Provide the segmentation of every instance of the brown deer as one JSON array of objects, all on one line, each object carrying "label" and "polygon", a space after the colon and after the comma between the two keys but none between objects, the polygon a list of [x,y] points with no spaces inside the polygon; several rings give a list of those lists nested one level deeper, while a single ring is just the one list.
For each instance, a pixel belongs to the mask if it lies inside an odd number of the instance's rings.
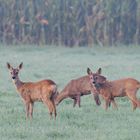
[{"label": "brown deer", "polygon": [[133,108],[133,112],[137,107],[140,107],[140,100],[137,99],[136,94],[138,90],[140,87],[140,82],[135,79],[131,78],[126,78],[112,81],[108,81],[107,82],[106,77],[105,77],[99,74],[94,74],[96,75],[92,75],[91,82],[91,84],[92,82],[94,86],[95,84],[96,90],[97,90],[99,94],[101,94],[105,101],[105,107],[106,111],[111,102],[116,109],[117,107],[117,106],[114,99],[116,97],[122,97],[126,96],[131,100]]},{"label": "brown deer", "polygon": [[44,80],[37,82],[23,82],[20,80],[18,75],[20,70],[22,69],[23,63],[20,64],[17,68],[13,68],[8,62],[7,65],[7,66],[10,72],[11,77],[17,90],[22,98],[25,104],[26,114],[26,118],[30,117],[30,119],[32,118],[33,114],[33,108],[34,102],[39,101],[43,102],[46,106],[47,104],[49,111],[51,119],[53,114],[54,112],[54,116],[56,119],[56,109],[54,101],[54,97],[56,96],[57,92],[57,85],[51,80]]},{"label": "brown deer", "polygon": [[[94,85],[90,83],[90,78],[87,74],[86,76],[81,77],[77,79],[71,80],[60,93],[61,94],[58,94],[55,100],[56,105],[58,105],[63,99],[68,98],[72,98],[74,101],[73,107],[75,107],[76,104],[78,104],[80,108],[80,97],[84,95],[87,95],[93,93],[94,97],[95,100],[97,105],[100,105],[101,104],[98,94],[97,94],[94,86],[92,86]],[[87,70],[87,73],[89,73],[89,67]],[[97,72],[97,74],[100,70],[100,69]],[[93,75],[95,74],[93,73],[92,73]]]}]

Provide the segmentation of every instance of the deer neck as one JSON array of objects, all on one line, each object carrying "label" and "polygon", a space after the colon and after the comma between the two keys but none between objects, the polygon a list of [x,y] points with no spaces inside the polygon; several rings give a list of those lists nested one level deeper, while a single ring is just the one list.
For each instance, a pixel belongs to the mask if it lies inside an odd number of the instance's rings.
[{"label": "deer neck", "polygon": [[61,93],[57,96],[55,101],[57,105],[64,99],[68,97],[69,96],[65,93],[67,92],[61,91],[63,92],[59,92]]},{"label": "deer neck", "polygon": [[111,82],[107,81],[105,83],[99,84],[95,86],[98,91],[102,90],[106,90],[106,89],[110,91],[112,89],[112,85]]},{"label": "deer neck", "polygon": [[17,78],[13,80],[15,86],[18,91],[22,86],[24,83],[21,81],[20,80],[18,76]]}]

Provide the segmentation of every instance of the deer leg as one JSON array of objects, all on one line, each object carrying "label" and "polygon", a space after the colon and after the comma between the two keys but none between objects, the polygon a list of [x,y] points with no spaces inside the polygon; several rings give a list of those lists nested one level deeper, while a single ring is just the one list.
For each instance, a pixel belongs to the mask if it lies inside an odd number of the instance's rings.
[{"label": "deer leg", "polygon": [[73,106],[74,108],[76,106],[77,100],[76,98],[73,98],[74,101]]},{"label": "deer leg", "polygon": [[54,114],[55,119],[57,114],[56,113],[56,109],[52,100],[49,100],[50,103],[49,103],[51,107],[52,113],[53,114],[54,112]]},{"label": "deer leg", "polygon": [[106,112],[109,106],[110,102],[110,101],[111,100],[107,99],[105,101],[105,108]]},{"label": "deer leg", "polygon": [[33,115],[33,107],[34,103],[32,101],[29,105],[29,109],[30,119],[32,119]]},{"label": "deer leg", "polygon": [[140,102],[137,98],[136,95],[136,91],[132,91],[134,92],[130,91],[132,92],[127,93],[128,98],[131,100],[133,106],[133,110],[135,110],[138,106],[140,109]]},{"label": "deer leg", "polygon": [[98,94],[96,93],[97,94],[93,94],[95,102],[97,103],[95,104],[99,106],[101,103],[100,99]]},{"label": "deer leg", "polygon": [[109,102],[109,108],[111,106],[111,102]]},{"label": "deer leg", "polygon": [[29,103],[27,101],[25,104],[26,115],[26,119],[28,119],[29,115]]},{"label": "deer leg", "polygon": [[96,105],[99,105],[97,106],[101,105],[101,103],[98,92],[94,86],[91,90],[92,94],[93,92],[94,99],[96,103]]},{"label": "deer leg", "polygon": [[136,110],[137,106],[137,104],[133,101],[131,100],[133,107],[133,111]]},{"label": "deer leg", "polygon": [[52,101],[53,111],[55,119],[56,119],[57,114],[55,102],[56,95],[58,94],[57,91],[54,91],[50,99]]},{"label": "deer leg", "polygon": [[81,107],[80,100],[81,102],[80,97],[80,95],[78,95],[77,98],[77,102],[79,107]]},{"label": "deer leg", "polygon": [[118,108],[116,103],[114,99],[111,100],[111,101],[113,105],[114,108],[118,110]]},{"label": "deer leg", "polygon": [[140,107],[140,101],[135,97],[137,96],[132,95],[134,96],[129,95],[128,98],[131,100],[133,108],[133,111],[138,107],[136,106]]},{"label": "deer leg", "polygon": [[54,99],[52,99],[53,107],[54,111],[53,109],[54,113],[54,116],[56,120],[57,113],[55,103]]},{"label": "deer leg", "polygon": [[131,100],[133,108],[133,111],[136,110],[137,106],[138,107],[140,108],[140,101],[136,98],[137,99],[132,98],[128,98]]},{"label": "deer leg", "polygon": [[51,120],[52,118],[52,114],[54,109],[53,108],[52,101],[49,99],[43,99],[43,103],[48,106],[50,117]]}]

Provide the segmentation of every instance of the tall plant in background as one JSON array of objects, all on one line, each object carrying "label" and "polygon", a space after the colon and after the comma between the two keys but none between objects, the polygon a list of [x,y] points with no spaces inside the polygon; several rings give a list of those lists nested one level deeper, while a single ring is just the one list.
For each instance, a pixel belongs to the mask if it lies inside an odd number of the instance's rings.
[{"label": "tall plant in background", "polygon": [[140,0],[77,0],[6,0],[0,0],[0,42],[8,44],[28,43],[35,44],[50,44],[70,46],[78,45],[80,46],[84,46],[97,44],[101,46],[109,45],[110,46],[120,44],[125,44],[140,43]]},{"label": "tall plant in background", "polygon": [[122,42],[125,44],[130,44],[134,43],[134,37],[136,33],[137,28],[136,23],[137,25],[136,20],[137,8],[137,4],[136,0],[125,0],[122,2],[122,6],[121,8],[122,12],[121,15],[122,13],[121,19],[121,23],[123,38],[124,41]]},{"label": "tall plant in background", "polygon": [[106,13],[107,17],[106,24],[107,27],[106,27],[108,39],[108,44],[110,45],[114,45],[117,41],[121,42],[120,41],[118,38],[121,31],[120,30],[120,26],[121,10],[121,5],[122,1],[120,0],[108,0],[107,2],[106,0],[106,5],[105,10],[106,8]]}]

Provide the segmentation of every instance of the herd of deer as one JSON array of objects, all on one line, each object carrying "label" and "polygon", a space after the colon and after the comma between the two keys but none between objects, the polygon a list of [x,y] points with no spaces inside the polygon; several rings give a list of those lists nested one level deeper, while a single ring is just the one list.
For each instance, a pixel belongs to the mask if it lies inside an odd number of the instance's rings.
[{"label": "herd of deer", "polygon": [[102,75],[101,74],[101,68],[98,69],[97,72],[93,73],[88,67],[87,70],[87,75],[70,81],[60,93],[58,93],[57,86],[55,82],[51,80],[47,79],[37,82],[23,82],[20,80],[18,75],[20,70],[22,69],[23,63],[20,64],[17,68],[13,68],[10,64],[11,63],[7,63],[7,66],[10,72],[11,77],[17,90],[22,98],[24,102],[26,110],[26,118],[30,117],[32,120],[33,112],[33,108],[34,102],[39,101],[43,102],[46,106],[47,104],[49,111],[51,119],[52,117],[53,113],[55,118],[56,118],[57,113],[56,111],[56,107],[60,102],[66,98],[72,98],[74,101],[73,107],[77,104],[78,104],[80,108],[80,97],[84,95],[93,94],[96,104],[99,105],[101,104],[99,96],[100,95],[104,98],[105,102],[105,107],[106,111],[107,109],[111,104],[111,102],[116,109],[117,105],[114,98],[117,97],[122,97],[127,96],[131,101],[133,106],[133,110],[134,110],[138,107],[140,107],[140,100],[137,99],[136,94],[137,91],[140,87],[140,82],[135,79],[131,78],[120,79],[120,80],[109,81]]}]

